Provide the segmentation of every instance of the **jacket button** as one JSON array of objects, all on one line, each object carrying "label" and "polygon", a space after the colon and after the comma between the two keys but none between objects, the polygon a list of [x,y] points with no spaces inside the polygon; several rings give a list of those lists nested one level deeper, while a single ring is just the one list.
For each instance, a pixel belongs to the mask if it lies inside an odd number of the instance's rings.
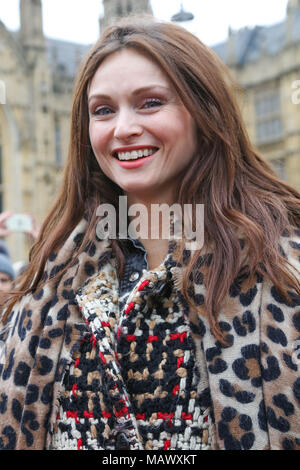
[{"label": "jacket button", "polygon": [[140,273],[138,272],[133,272],[129,277],[129,281],[132,282],[137,281],[140,277]]},{"label": "jacket button", "polygon": [[122,432],[118,434],[116,438],[116,450],[129,450],[130,448],[129,440],[124,432]]}]

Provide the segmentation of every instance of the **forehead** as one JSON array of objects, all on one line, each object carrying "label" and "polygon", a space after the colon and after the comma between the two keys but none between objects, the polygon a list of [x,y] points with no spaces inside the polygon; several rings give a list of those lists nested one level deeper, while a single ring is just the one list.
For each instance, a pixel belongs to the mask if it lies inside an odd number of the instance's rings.
[{"label": "forehead", "polygon": [[123,91],[126,88],[142,87],[151,84],[170,88],[171,84],[166,74],[155,61],[143,54],[132,49],[125,49],[113,53],[104,59],[104,60],[98,68],[90,84],[88,95],[95,91],[105,93],[111,88],[116,88]]}]

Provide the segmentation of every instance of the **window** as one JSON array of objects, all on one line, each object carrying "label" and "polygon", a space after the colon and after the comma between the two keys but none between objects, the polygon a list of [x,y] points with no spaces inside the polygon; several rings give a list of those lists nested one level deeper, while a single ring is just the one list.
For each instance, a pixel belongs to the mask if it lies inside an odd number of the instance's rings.
[{"label": "window", "polygon": [[129,15],[132,11],[132,4],[131,0],[128,0],[127,3],[127,12]]},{"label": "window", "polygon": [[278,177],[283,180],[286,180],[286,174],[285,159],[283,158],[280,159],[272,160],[271,163]]},{"label": "window", "polygon": [[55,143],[56,161],[56,165],[58,166],[62,166],[62,157],[61,138],[61,134],[60,123],[58,119],[56,117],[55,122]]},{"label": "window", "polygon": [[272,89],[274,90],[269,90],[257,92],[255,98],[256,126],[256,136],[257,144],[261,145],[273,142],[279,140],[283,137],[283,128],[281,116],[280,94],[278,89]]},{"label": "window", "polygon": [[123,14],[123,10],[122,6],[120,2],[118,2],[116,12],[118,17],[121,17]]}]

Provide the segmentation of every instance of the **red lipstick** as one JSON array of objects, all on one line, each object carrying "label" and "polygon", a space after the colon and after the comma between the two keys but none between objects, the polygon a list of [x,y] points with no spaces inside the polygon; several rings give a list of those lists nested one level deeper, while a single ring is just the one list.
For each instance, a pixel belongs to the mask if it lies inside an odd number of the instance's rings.
[{"label": "red lipstick", "polygon": [[116,153],[123,152],[131,152],[136,150],[147,149],[158,149],[158,148],[152,145],[136,145],[134,146],[130,146],[117,148],[112,151],[112,154],[115,155]]},{"label": "red lipstick", "polygon": [[150,156],[146,157],[142,157],[138,159],[129,161],[124,160],[122,161],[118,159],[116,159],[117,162],[122,168],[127,169],[133,169],[138,168],[144,164],[151,161],[154,157],[155,158],[157,152],[156,152]]},{"label": "red lipstick", "polygon": [[[114,159],[115,157],[117,161],[120,166],[125,169],[134,169],[139,168],[139,167],[153,159],[156,155],[157,151],[159,150],[157,147],[149,145],[137,145],[135,146],[122,147],[115,149],[114,149],[113,153]],[[151,155],[147,157],[139,157],[138,159],[130,160],[119,160],[117,157],[117,153],[122,152],[122,153],[135,151],[139,150],[143,150],[141,149],[155,149],[155,152]]]}]

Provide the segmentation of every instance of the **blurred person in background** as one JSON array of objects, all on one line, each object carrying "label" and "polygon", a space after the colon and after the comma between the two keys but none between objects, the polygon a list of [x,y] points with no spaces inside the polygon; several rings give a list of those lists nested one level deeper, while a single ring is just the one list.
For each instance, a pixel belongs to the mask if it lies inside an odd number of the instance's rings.
[{"label": "blurred person in background", "polygon": [[2,254],[0,254],[0,291],[3,292],[7,292],[12,291],[13,287],[13,283],[15,276],[14,270],[9,258]]},{"label": "blurred person in background", "polygon": [[[7,228],[6,224],[8,220],[13,214],[13,212],[7,211],[0,214],[0,253],[1,253],[1,245],[2,247],[6,246],[4,254],[10,258],[5,242],[1,239],[3,239],[10,236],[13,232]],[[38,236],[40,228],[35,218],[32,214],[26,214],[31,220],[31,230],[26,233],[27,239],[30,247],[34,243]],[[22,274],[25,270],[28,264],[28,260],[18,260],[13,263],[12,268],[15,274],[15,278]],[[11,287],[11,283],[7,282],[6,285]],[[11,289],[7,289],[8,291]]]},{"label": "blurred person in background", "polygon": [[4,241],[0,239],[0,292],[7,292],[12,291],[13,287],[13,283],[15,276],[15,272],[12,264],[10,258],[9,252],[7,247]]}]

